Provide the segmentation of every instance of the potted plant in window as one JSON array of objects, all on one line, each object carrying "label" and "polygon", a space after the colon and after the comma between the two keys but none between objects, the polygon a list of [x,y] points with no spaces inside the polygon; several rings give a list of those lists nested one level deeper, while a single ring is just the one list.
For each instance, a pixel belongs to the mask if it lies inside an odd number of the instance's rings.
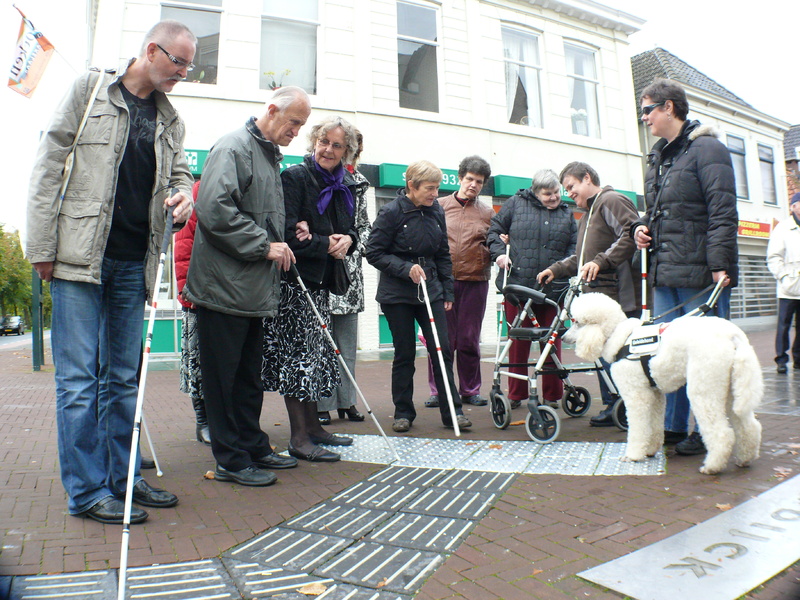
[{"label": "potted plant in window", "polygon": [[273,71],[269,71],[265,73],[268,79],[268,85],[270,89],[275,90],[283,86],[282,82],[284,77],[288,76],[291,72],[290,69],[284,69],[281,73],[276,80],[276,73]]}]

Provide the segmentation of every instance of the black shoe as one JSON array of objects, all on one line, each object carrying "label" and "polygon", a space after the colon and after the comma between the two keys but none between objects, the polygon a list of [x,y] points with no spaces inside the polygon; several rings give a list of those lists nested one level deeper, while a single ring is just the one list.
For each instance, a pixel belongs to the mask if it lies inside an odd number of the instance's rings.
[{"label": "black shoe", "polygon": [[469,404],[475,406],[483,406],[487,405],[488,401],[484,398],[479,395],[473,395],[471,396],[462,396],[461,398],[462,404]]},{"label": "black shoe", "polygon": [[196,425],[196,437],[197,441],[207,445],[211,445],[210,431],[208,425]]},{"label": "black shoe", "polygon": [[783,364],[778,364],[776,370],[778,374],[786,374],[788,371],[787,365],[785,363]]},{"label": "black shoe", "polygon": [[692,455],[697,455],[706,453],[706,448],[701,435],[699,432],[693,432],[689,437],[675,446],[675,450],[677,454],[689,456]]},{"label": "black shoe", "polygon": [[[123,524],[124,516],[124,502],[113,496],[109,496],[104,498],[79,515],[85,517],[106,524]],[[136,524],[144,522],[149,516],[147,512],[141,509],[131,506],[130,524]]]},{"label": "black shoe", "polygon": [[288,451],[290,455],[296,458],[312,462],[335,462],[340,460],[340,455],[329,451],[319,446],[315,446],[314,450],[308,453],[301,452],[293,447],[291,442],[288,447]]},{"label": "black shoe", "polygon": [[613,419],[613,405],[607,405],[598,415],[594,416],[590,420],[590,426],[595,427],[611,427],[615,426]]},{"label": "black shoe", "polygon": [[439,396],[437,395],[431,395],[427,401],[425,401],[424,406],[430,408],[434,408],[439,407]]},{"label": "black shoe", "polygon": [[273,473],[269,471],[261,469],[254,465],[250,465],[239,471],[230,471],[217,464],[214,475],[216,480],[226,482],[232,482],[247,486],[268,486],[274,484],[277,480],[277,476]]},{"label": "black shoe", "polygon": [[[464,415],[457,415],[457,422],[460,430],[469,430],[472,426],[472,422]],[[452,423],[444,422],[443,421],[443,425],[448,428],[453,428]]]},{"label": "black shoe", "polygon": [[334,446],[351,446],[353,443],[353,439],[349,437],[341,436],[325,432],[326,436],[319,436],[309,435],[311,442],[315,444],[324,444]]},{"label": "black shoe", "polygon": [[296,467],[298,463],[296,459],[279,455],[273,451],[272,453],[253,460],[253,464],[262,469],[287,469]]},{"label": "black shoe", "polygon": [[141,459],[140,469],[155,469],[156,465],[155,464],[155,460],[143,457]]},{"label": "black shoe", "polygon": [[329,411],[317,411],[317,415],[320,425],[331,425],[331,416]]},{"label": "black shoe", "polygon": [[796,370],[800,370],[800,362],[797,362],[793,363],[793,369]]},{"label": "black shoe", "polygon": [[664,430],[664,443],[667,445],[674,445],[683,442],[689,435],[685,432],[677,432],[666,430]]},{"label": "black shoe", "polygon": [[510,400],[510,405],[512,409],[515,409],[520,407],[522,403],[522,401],[520,400]]},{"label": "black shoe", "polygon": [[177,505],[179,500],[177,496],[165,490],[152,487],[149,483],[142,479],[133,486],[133,502],[143,506],[155,508],[168,508]]},{"label": "black shoe", "polygon": [[364,415],[358,411],[354,405],[346,409],[337,409],[338,415],[340,419],[346,418],[351,421],[358,422],[363,422],[365,419]]}]

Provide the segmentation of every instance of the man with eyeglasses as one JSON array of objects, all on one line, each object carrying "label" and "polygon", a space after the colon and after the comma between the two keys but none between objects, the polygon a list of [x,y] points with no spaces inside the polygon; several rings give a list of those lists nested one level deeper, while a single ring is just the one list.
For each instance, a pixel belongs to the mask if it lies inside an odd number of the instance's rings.
[{"label": "man with eyeglasses", "polygon": [[[26,256],[42,279],[49,282],[53,305],[51,342],[55,367],[58,444],[62,482],[67,492],[69,513],[109,524],[123,524],[124,497],[128,484],[133,485],[133,501],[142,506],[166,509],[179,501],[173,493],[151,487],[139,474],[140,459],[137,455],[134,482],[127,482],[141,352],[145,300],[154,298],[155,277],[168,209],[176,224],[184,223],[192,213],[191,188],[193,181],[183,150],[184,125],[165,94],[187,76],[198,40],[186,26],[175,21],[161,21],[146,34],[140,53],[122,72],[92,70],[76,79],[43,135],[29,186]],[[64,194],[59,193],[68,156],[74,149],[74,163]],[[141,523],[149,516],[144,510],[133,506],[129,523]]]}]

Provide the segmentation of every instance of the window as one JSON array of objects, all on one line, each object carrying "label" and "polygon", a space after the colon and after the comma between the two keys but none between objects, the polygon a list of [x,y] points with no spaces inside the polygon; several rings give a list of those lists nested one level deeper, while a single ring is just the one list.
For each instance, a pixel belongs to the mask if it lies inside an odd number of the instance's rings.
[{"label": "window", "polygon": [[275,89],[282,86],[291,85],[299,86],[311,94],[316,94],[317,43],[318,15],[318,0],[292,0],[288,3],[277,0],[263,0],[261,31],[260,89]]},{"label": "window", "polygon": [[749,199],[745,154],[745,144],[744,139],[731,135],[727,135],[727,146],[730,152],[734,171],[737,198]]},{"label": "window", "polygon": [[773,149],[767,145],[758,144],[758,150],[761,178],[763,200],[764,204],[777,205],[777,199],[775,178],[774,165],[774,156]]},{"label": "window", "polygon": [[592,137],[599,137],[599,119],[597,93],[598,84],[595,61],[595,52],[589,49],[565,43],[566,70],[568,79],[572,127],[572,133]]},{"label": "window", "polygon": [[162,5],[161,19],[174,19],[184,24],[194,33],[198,40],[197,49],[193,62],[196,66],[193,71],[189,72],[186,81],[213,84],[217,83],[218,60],[220,23],[222,0],[192,0],[191,4],[180,2],[176,2]]},{"label": "window", "polygon": [[434,112],[438,112],[437,33],[437,14],[435,9],[398,1],[397,6],[399,102],[401,107]]},{"label": "window", "polygon": [[507,110],[509,122],[537,127],[542,127],[542,117],[540,79],[539,39],[536,35],[507,27],[502,27],[502,33],[505,68]]}]

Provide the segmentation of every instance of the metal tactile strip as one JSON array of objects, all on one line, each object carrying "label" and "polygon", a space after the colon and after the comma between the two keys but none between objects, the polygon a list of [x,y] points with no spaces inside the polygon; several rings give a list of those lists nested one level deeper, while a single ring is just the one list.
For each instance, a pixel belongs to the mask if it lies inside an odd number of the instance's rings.
[{"label": "metal tactile strip", "polygon": [[80,600],[96,598],[100,599],[116,597],[117,583],[117,577],[115,571],[94,571],[90,572],[15,577],[12,581],[10,598],[24,598],[28,600],[57,598],[61,600],[68,600],[75,599]]},{"label": "metal tactile strip", "polygon": [[447,517],[469,519],[477,519],[486,514],[497,498],[499,494],[433,487],[427,489],[411,502],[404,507],[402,511]]},{"label": "metal tactile strip", "polygon": [[284,528],[276,527],[264,534],[228,552],[223,556],[249,562],[257,562],[268,567],[280,567],[297,571],[311,571],[332,556],[351,544],[353,540],[344,538]]},{"label": "metal tactile strip", "polygon": [[409,594],[419,588],[427,577],[431,573],[444,561],[444,556],[437,553],[367,542],[362,542],[345,551],[314,572],[318,576],[331,577],[345,582],[364,585],[372,588]]},{"label": "metal tactile strip", "polygon": [[482,440],[476,441],[440,439],[435,439],[413,453],[408,453],[401,455],[400,460],[394,464],[398,466],[423,467],[441,469],[455,468],[483,446],[486,442]]},{"label": "metal tactile strip", "polygon": [[420,493],[422,487],[395,485],[363,481],[353,485],[329,500],[334,503],[353,504],[361,507],[385,510],[397,510],[406,504]]},{"label": "metal tactile strip", "polygon": [[283,524],[286,527],[319,533],[359,539],[372,530],[380,523],[388,519],[393,513],[385,511],[363,508],[351,505],[341,505],[327,502],[316,506]]},{"label": "metal tactile strip", "polygon": [[385,544],[396,545],[437,552],[453,552],[474,526],[476,522],[468,520],[409,513],[398,513],[385,524],[368,536],[367,540]]},{"label": "metal tactile strip", "polygon": [[432,485],[438,479],[442,477],[444,471],[415,467],[390,467],[370,476],[367,480],[369,481],[400,485],[409,485],[419,487],[426,487]]},{"label": "metal tactile strip", "polygon": [[226,567],[239,588],[247,598],[266,598],[278,596],[282,599],[287,598],[307,598],[309,597],[298,592],[296,596],[292,593],[309,584],[318,583],[328,586],[336,583],[331,579],[318,577],[305,573],[294,572],[279,568],[267,568],[257,563],[250,563],[227,559],[223,559]]},{"label": "metal tactile strip", "polygon": [[544,448],[548,446],[524,441],[509,441],[504,442],[489,442],[485,444],[465,461],[460,464],[458,468],[508,473],[521,473],[534,457]]},{"label": "metal tactile strip", "polygon": [[461,470],[455,470],[448,473],[434,484],[437,487],[487,492],[499,492],[508,487],[515,478],[515,475],[505,474],[494,472],[469,471]]},{"label": "metal tactile strip", "polygon": [[[389,449],[383,437],[375,435],[347,435],[353,438],[354,443],[350,446],[332,446],[322,445],[328,449],[341,455],[341,460],[356,462],[387,464],[394,462],[394,455]],[[406,454],[413,455],[431,440],[424,438],[414,438],[390,437],[390,442],[401,459]]]},{"label": "metal tactile strip", "polygon": [[239,598],[240,594],[229,576],[218,559],[173,564],[132,568],[128,569],[126,581],[127,598],[133,600],[157,597],[164,600],[229,599]]}]

